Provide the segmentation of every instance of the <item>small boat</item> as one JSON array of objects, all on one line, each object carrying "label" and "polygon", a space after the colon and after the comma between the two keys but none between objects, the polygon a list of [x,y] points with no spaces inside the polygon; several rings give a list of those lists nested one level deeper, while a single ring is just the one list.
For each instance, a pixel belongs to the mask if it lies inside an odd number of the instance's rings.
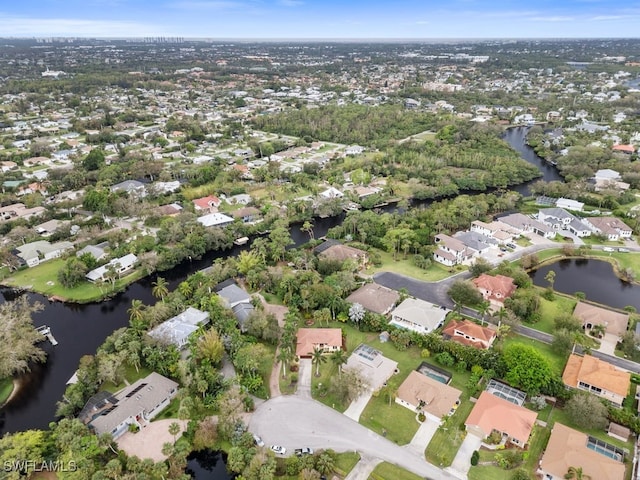
[{"label": "small boat", "polygon": [[234,244],[239,246],[244,245],[248,243],[249,239],[249,238],[245,236],[235,239],[233,242]]}]

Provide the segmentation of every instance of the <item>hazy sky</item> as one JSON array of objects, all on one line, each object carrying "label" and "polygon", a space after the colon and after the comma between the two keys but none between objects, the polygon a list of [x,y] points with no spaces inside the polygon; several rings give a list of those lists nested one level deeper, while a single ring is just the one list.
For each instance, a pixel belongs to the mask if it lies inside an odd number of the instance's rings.
[{"label": "hazy sky", "polygon": [[169,36],[222,38],[424,38],[621,37],[637,37],[640,30],[640,2],[628,0],[443,0],[436,2],[432,0],[3,0],[0,4],[0,36],[81,36],[104,37]]}]

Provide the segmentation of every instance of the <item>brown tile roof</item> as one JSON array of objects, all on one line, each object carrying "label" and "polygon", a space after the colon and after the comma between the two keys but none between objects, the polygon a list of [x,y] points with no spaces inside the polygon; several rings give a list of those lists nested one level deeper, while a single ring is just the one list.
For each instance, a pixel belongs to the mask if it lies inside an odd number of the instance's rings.
[{"label": "brown tile roof", "polygon": [[621,336],[627,331],[629,313],[621,313],[610,310],[587,303],[583,302],[578,302],[574,310],[573,315],[580,319],[583,324],[589,323],[593,325],[599,325],[601,324],[606,326],[606,332]]},{"label": "brown tile roof", "polygon": [[[496,336],[496,332],[490,328],[484,327],[468,320],[461,320],[459,321],[454,319],[446,325],[442,332],[443,335],[450,337],[451,340],[467,345],[473,346],[477,348],[488,348],[481,341],[491,343]],[[463,336],[456,334],[456,331],[479,340],[478,342],[471,339],[467,339]]]},{"label": "brown tile roof", "polygon": [[366,257],[367,253],[365,251],[352,247],[345,245],[340,244],[336,245],[333,245],[328,248],[320,253],[321,256],[328,258],[333,260],[344,261],[351,259],[358,260],[363,257]]},{"label": "brown tile roof", "polygon": [[487,436],[494,430],[505,433],[519,441],[523,446],[527,443],[537,417],[537,413],[503,399],[497,397],[486,391],[483,391],[465,423],[468,426],[478,426]]},{"label": "brown tile roof", "polygon": [[578,382],[582,381],[590,385],[612,392],[621,396],[626,396],[629,390],[631,375],[627,372],[620,370],[608,363],[589,355],[581,356],[571,354],[568,360],[562,376],[563,382],[569,387],[577,388]]},{"label": "brown tile roof", "polygon": [[237,210],[231,212],[231,216],[235,218],[241,218],[247,216],[255,216],[260,215],[260,210],[255,207],[244,207]]},{"label": "brown tile roof", "polygon": [[342,331],[338,328],[300,328],[297,333],[297,337],[296,356],[310,356],[313,352],[315,346],[321,344],[329,346],[338,347],[342,347]]},{"label": "brown tile roof", "polygon": [[402,400],[416,407],[420,404],[420,401],[424,402],[423,411],[440,418],[448,414],[460,397],[461,391],[430,378],[416,371],[412,371],[400,386],[397,391],[397,397]]},{"label": "brown tile roof", "polygon": [[547,474],[551,474],[556,478],[563,478],[570,467],[582,467],[584,475],[594,480],[623,480],[625,475],[625,468],[624,464],[587,448],[587,435],[556,422],[552,430],[550,438],[540,464],[541,469]]},{"label": "brown tile roof", "polygon": [[473,284],[478,288],[482,288],[491,292],[490,297],[491,298],[499,300],[503,300],[511,296],[516,289],[517,288],[512,278],[507,276],[499,275],[492,276],[484,273],[472,280]]},{"label": "brown tile roof", "polygon": [[376,283],[368,283],[352,293],[345,300],[351,303],[358,303],[363,306],[366,310],[380,314],[384,314],[389,312],[400,298],[399,293]]}]

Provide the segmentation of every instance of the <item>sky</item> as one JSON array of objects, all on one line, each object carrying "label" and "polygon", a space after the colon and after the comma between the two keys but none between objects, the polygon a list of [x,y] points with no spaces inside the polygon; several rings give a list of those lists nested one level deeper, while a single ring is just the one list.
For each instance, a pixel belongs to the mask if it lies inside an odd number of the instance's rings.
[{"label": "sky", "polygon": [[592,38],[637,37],[640,30],[640,2],[632,0],[412,0],[1,0],[0,5],[0,37],[39,37],[62,36],[87,37],[132,37],[165,36],[193,38],[232,39],[433,39],[494,38]]}]

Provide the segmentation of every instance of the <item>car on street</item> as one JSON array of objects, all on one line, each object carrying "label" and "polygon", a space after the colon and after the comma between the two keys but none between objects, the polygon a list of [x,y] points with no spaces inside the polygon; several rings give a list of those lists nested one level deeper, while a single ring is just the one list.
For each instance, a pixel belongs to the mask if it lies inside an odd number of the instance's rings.
[{"label": "car on street", "polygon": [[253,434],[253,438],[255,443],[258,447],[262,447],[265,445],[264,442],[259,435],[255,434]]},{"label": "car on street", "polygon": [[603,247],[603,251],[606,252],[614,252],[615,250],[614,248],[610,247]]},{"label": "car on street", "polygon": [[623,247],[619,248],[618,247],[618,252],[624,253],[628,253],[630,250],[626,248],[621,248]]},{"label": "car on street", "polygon": [[282,446],[277,445],[273,445],[269,448],[275,453],[281,455],[285,455],[286,453],[286,448]]},{"label": "car on street", "polygon": [[295,452],[296,456],[300,457],[304,455],[311,455],[314,453],[313,449],[312,449],[308,447],[303,447],[305,448],[300,448],[295,450]]}]

